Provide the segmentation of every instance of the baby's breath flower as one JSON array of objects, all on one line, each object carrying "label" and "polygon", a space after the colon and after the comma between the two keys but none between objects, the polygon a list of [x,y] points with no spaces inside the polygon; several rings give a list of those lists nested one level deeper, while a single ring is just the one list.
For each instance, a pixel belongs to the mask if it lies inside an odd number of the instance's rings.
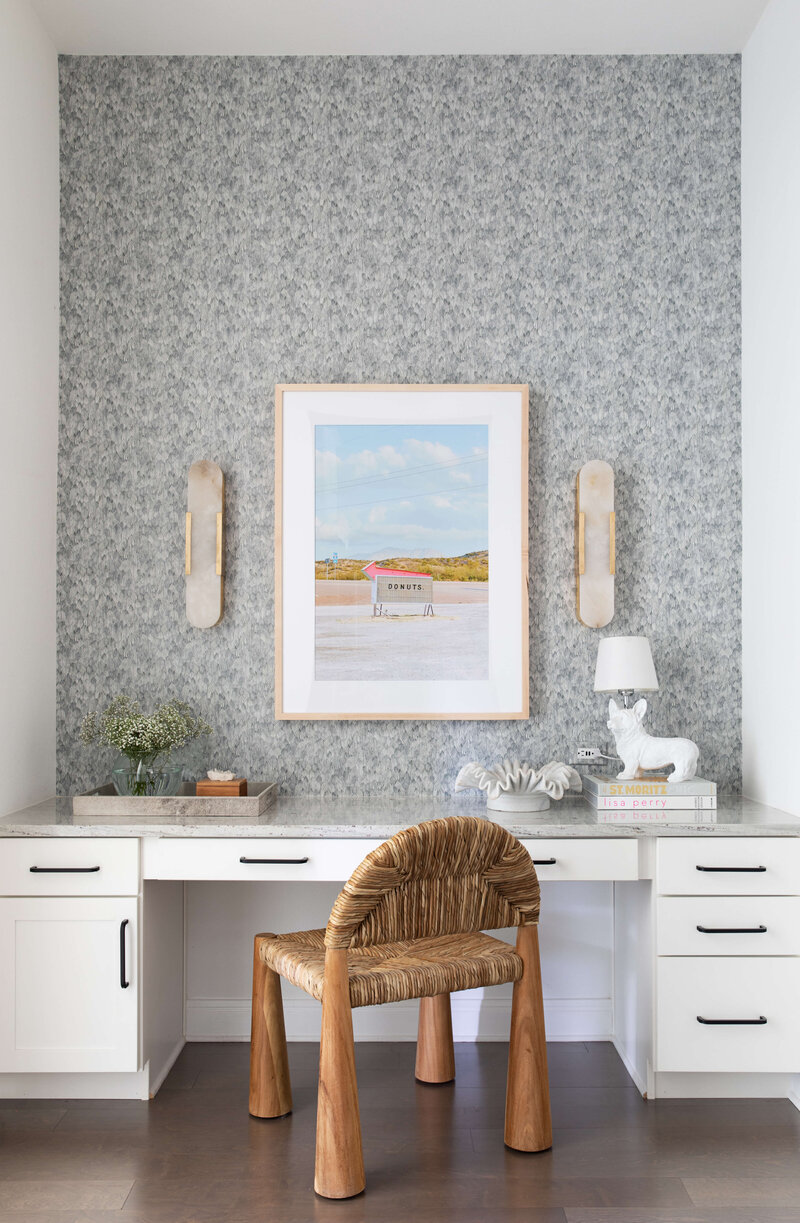
[{"label": "baby's breath flower", "polygon": [[194,714],[190,706],[184,702],[172,700],[159,706],[149,715],[143,714],[138,702],[125,695],[119,695],[102,712],[91,712],[84,718],[81,728],[81,738],[84,745],[98,742],[115,748],[122,754],[134,759],[151,758],[169,753],[199,736],[214,733],[205,720]]}]

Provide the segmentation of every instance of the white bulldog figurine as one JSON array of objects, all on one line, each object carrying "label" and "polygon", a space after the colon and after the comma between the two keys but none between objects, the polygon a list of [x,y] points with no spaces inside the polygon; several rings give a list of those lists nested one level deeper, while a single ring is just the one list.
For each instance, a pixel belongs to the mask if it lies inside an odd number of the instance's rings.
[{"label": "white bulldog figurine", "polygon": [[696,775],[699,750],[694,742],[685,738],[662,738],[650,736],[641,725],[647,709],[646,699],[639,699],[632,708],[622,708],[612,697],[608,705],[609,718],[607,725],[614,735],[618,756],[623,760],[624,768],[618,775],[619,780],[635,778],[639,769],[653,770],[674,764],[674,772],[668,776],[668,783],[677,783],[690,779]]}]

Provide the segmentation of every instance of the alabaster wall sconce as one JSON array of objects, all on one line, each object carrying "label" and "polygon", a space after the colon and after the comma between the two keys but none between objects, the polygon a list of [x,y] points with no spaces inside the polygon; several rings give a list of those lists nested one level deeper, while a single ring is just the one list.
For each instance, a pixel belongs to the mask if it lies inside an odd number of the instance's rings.
[{"label": "alabaster wall sconce", "polygon": [[609,624],[613,617],[615,608],[615,556],[616,550],[614,496],[614,471],[604,460],[591,460],[582,467],[577,475],[575,542],[576,564],[576,602],[578,619],[588,627],[599,628]]},{"label": "alabaster wall sconce", "polygon": [[191,465],[188,476],[188,495],[185,532],[186,616],[193,627],[208,628],[220,622],[223,612],[224,494],[224,476],[219,466],[214,461],[204,460]]}]

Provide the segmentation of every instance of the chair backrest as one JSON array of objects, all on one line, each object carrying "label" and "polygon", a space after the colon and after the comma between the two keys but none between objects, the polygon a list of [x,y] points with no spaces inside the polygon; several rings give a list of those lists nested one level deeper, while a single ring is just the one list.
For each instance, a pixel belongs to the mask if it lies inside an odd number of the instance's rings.
[{"label": "chair backrest", "polygon": [[501,826],[483,818],[457,816],[432,820],[405,829],[369,853],[352,875],[335,902],[326,928],[325,943],[328,948],[342,948],[538,923],[539,911],[539,885],[534,864],[522,844]]}]

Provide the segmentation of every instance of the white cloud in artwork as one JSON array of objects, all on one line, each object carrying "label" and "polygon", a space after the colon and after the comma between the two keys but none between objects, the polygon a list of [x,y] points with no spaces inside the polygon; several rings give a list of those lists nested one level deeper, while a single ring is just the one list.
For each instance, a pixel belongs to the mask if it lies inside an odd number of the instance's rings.
[{"label": "white cloud in artwork", "polygon": [[[488,431],[485,426],[394,426],[381,432],[380,427],[342,425],[318,428],[316,503],[318,556],[327,554],[331,543],[342,556],[369,559],[416,549],[416,555],[452,555],[488,547]],[[470,444],[475,437],[486,442],[483,447]],[[428,429],[433,437],[420,436]]]},{"label": "white cloud in artwork", "polygon": [[328,450],[316,450],[315,454],[316,466],[316,477],[319,482],[335,479],[338,471],[342,464],[342,460],[335,453]]}]

